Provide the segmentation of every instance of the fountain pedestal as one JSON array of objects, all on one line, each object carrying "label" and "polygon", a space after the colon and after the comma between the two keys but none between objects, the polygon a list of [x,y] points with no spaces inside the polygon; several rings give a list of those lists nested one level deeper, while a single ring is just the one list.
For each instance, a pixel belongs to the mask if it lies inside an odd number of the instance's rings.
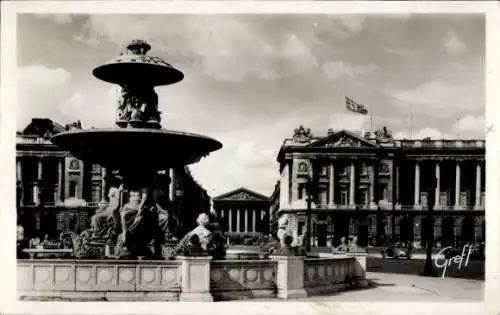
[{"label": "fountain pedestal", "polygon": [[194,256],[190,257],[184,256],[178,256],[177,259],[181,261],[181,293],[179,297],[179,301],[204,302],[212,302],[213,298],[210,292],[210,262],[213,258],[209,256]]}]

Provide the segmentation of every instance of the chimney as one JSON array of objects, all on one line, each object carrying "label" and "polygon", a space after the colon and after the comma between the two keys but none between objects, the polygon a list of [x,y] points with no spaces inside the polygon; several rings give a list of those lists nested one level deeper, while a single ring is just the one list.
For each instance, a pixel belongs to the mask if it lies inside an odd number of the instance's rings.
[{"label": "chimney", "polygon": [[330,127],[327,131],[327,136],[332,136],[330,135],[334,134],[334,130],[331,128]]}]

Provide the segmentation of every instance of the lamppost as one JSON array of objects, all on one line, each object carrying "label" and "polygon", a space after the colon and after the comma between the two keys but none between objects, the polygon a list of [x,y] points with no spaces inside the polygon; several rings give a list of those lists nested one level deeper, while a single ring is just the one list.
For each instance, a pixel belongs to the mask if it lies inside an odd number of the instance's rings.
[{"label": "lamppost", "polygon": [[310,252],[311,248],[311,235],[312,237],[311,228],[312,204],[313,200],[314,202],[315,189],[315,185],[313,180],[309,177],[308,178],[306,184],[306,190],[307,214],[306,212],[307,217],[306,238],[305,236],[306,241],[305,245],[306,249],[306,253]]},{"label": "lamppost", "polygon": [[435,189],[437,185],[437,179],[434,175],[431,180],[431,182],[428,201],[427,220],[426,228],[425,229],[427,233],[426,256],[426,260],[424,270],[421,276],[434,277],[438,276],[432,264],[432,248],[434,241],[434,226],[432,212],[434,207],[435,197]]}]

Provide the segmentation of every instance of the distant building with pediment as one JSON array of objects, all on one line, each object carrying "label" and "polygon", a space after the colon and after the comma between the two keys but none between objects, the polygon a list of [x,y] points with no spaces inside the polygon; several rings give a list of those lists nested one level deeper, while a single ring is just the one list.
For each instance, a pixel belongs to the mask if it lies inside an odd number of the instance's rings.
[{"label": "distant building with pediment", "polygon": [[267,235],[269,231],[269,213],[270,199],[269,197],[242,187],[212,198],[214,208],[221,218],[224,232],[229,236],[244,236]]},{"label": "distant building with pediment", "polygon": [[[427,237],[424,229],[434,224],[434,246],[458,246],[462,243],[476,243],[484,241],[485,181],[485,141],[464,139],[426,139],[416,140],[394,139],[389,129],[383,128],[373,133],[363,134],[346,130],[334,131],[330,129],[325,137],[314,137],[309,129],[300,127],[295,130],[292,138],[284,140],[277,157],[280,168],[280,179],[271,198],[271,230],[275,231],[278,218],[286,214],[289,218],[289,229],[294,235],[305,236],[306,222],[306,184],[310,179],[314,184],[312,214],[312,224],[313,244],[324,247],[328,242],[335,243],[343,236],[356,236],[359,224],[368,225],[369,241],[372,245],[384,245],[387,239],[403,242],[415,242],[425,245]],[[432,223],[426,219],[431,189],[434,196],[433,218]]]}]

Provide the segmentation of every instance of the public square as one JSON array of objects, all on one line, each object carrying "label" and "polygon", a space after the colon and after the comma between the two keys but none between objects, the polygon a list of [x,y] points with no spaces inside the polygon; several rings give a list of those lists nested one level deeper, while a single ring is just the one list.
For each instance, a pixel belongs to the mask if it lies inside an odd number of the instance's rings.
[{"label": "public square", "polygon": [[[17,295],[19,300],[68,301],[194,301],[212,302],[242,300],[343,301],[480,301],[483,295],[486,191],[486,144],[484,132],[484,16],[395,15],[385,16],[264,14],[254,15],[79,15],[25,15],[19,17],[19,101],[15,161],[17,224]],[[448,264],[443,275],[442,263]]]}]

